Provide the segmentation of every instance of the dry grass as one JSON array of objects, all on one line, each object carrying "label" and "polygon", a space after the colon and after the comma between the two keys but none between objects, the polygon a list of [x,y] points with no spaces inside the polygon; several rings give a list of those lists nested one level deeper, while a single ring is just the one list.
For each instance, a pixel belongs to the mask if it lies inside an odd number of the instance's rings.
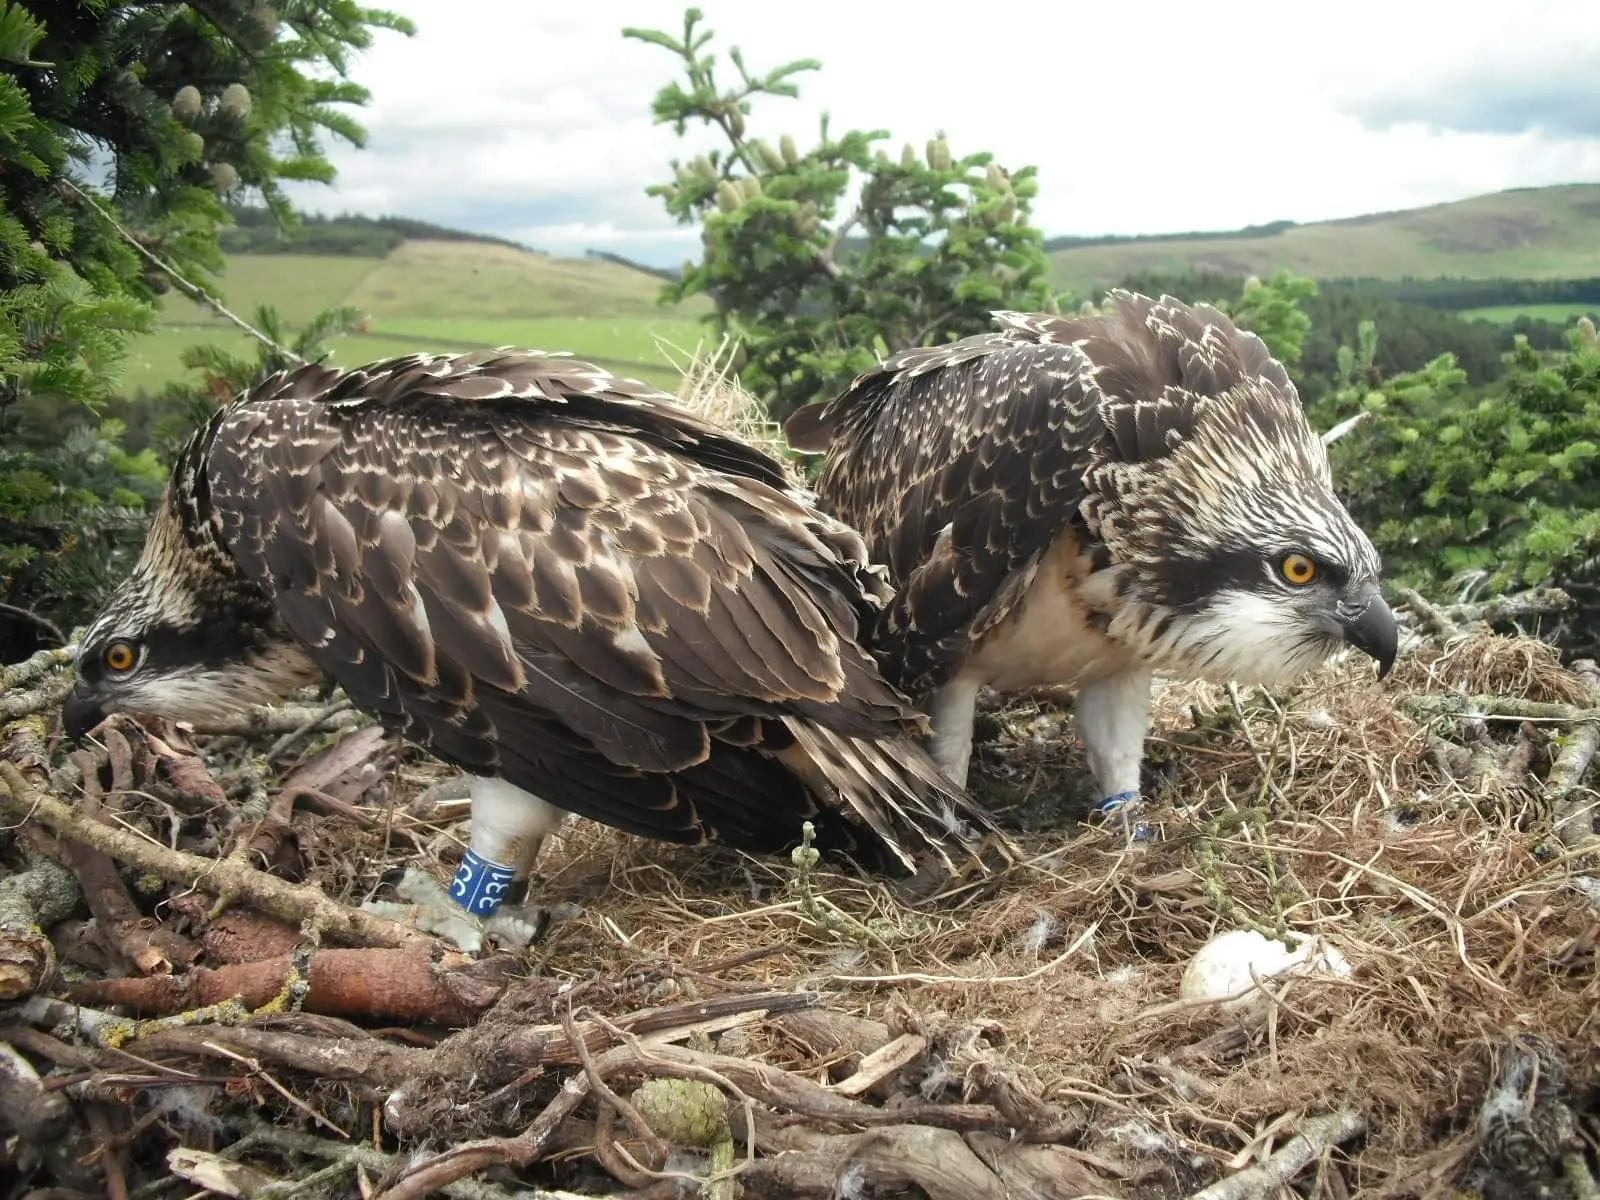
[{"label": "dry grass", "polygon": [[[1595,978],[1600,911],[1578,886],[1594,860],[1551,843],[1537,784],[1553,748],[1543,747],[1523,780],[1476,792],[1445,776],[1429,757],[1430,730],[1403,712],[1420,688],[1572,701],[1584,686],[1536,643],[1480,635],[1446,651],[1423,651],[1378,686],[1364,660],[1331,666],[1285,697],[1188,684],[1165,686],[1157,702],[1160,844],[1129,853],[1105,833],[1050,816],[1071,809],[1084,771],[1070,716],[1045,698],[992,711],[974,782],[1017,826],[1029,860],[1006,875],[954,888],[931,903],[907,904],[887,884],[820,870],[808,882],[837,920],[808,909],[798,872],[785,862],[646,843],[585,822],[574,823],[541,860],[547,897],[579,907],[538,949],[540,972],[575,978],[619,974],[650,960],[702,963],[750,956],[727,980],[770,988],[821,990],[827,1007],[905,1027],[999,1025],[1006,1053],[1052,1102],[1087,1104],[1097,1117],[1081,1150],[1113,1160],[1160,1159],[1166,1193],[1265,1153],[1310,1114],[1354,1106],[1371,1122],[1351,1173],[1362,1195],[1430,1194],[1459,1176],[1477,1143],[1476,1118],[1498,1054],[1519,1034],[1536,1034],[1571,1070],[1567,1099],[1580,1112],[1600,1090],[1600,987]],[[1343,950],[1355,970],[1347,981],[1296,979],[1283,986],[1265,1026],[1175,1002],[1186,961],[1213,934],[1233,925],[1294,937],[1316,934]],[[969,1045],[917,1066],[904,1082],[928,1098],[960,1098],[965,1073],[986,1051]],[[741,1053],[790,1067],[806,1062],[779,1029],[741,1042]]]}]

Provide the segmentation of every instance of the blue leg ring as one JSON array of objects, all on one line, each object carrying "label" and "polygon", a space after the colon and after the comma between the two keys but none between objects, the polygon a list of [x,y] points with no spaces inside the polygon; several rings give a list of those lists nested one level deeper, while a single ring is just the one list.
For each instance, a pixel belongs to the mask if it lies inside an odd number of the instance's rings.
[{"label": "blue leg ring", "polygon": [[1104,798],[1096,807],[1097,822],[1108,824],[1115,822],[1121,825],[1130,841],[1139,842],[1153,840],[1154,830],[1143,815],[1143,805],[1138,790],[1127,790]]},{"label": "blue leg ring", "polygon": [[513,870],[478,855],[469,849],[465,854],[451,885],[450,892],[452,899],[473,915],[486,918],[494,913],[506,898],[513,884]]}]

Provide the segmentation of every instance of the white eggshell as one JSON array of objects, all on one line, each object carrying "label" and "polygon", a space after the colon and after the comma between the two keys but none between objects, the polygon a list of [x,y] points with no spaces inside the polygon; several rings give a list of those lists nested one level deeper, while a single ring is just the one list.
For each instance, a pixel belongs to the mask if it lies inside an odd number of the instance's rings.
[{"label": "white eggshell", "polygon": [[1298,949],[1291,952],[1284,943],[1253,930],[1237,929],[1217,934],[1198,951],[1187,966],[1180,985],[1181,999],[1217,999],[1235,997],[1218,1006],[1227,1010],[1266,1007],[1270,999],[1258,988],[1252,988],[1254,977],[1266,980],[1286,972],[1316,972],[1342,978],[1350,975],[1349,963],[1336,948],[1317,938],[1305,938]]}]

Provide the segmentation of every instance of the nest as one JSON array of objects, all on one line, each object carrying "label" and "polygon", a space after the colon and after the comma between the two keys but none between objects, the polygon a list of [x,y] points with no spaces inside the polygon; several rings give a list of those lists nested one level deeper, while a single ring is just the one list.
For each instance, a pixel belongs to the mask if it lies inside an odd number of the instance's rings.
[{"label": "nest", "polygon": [[[1146,780],[1160,839],[1138,850],[1083,822],[1092,798],[1067,696],[993,700],[981,712],[973,789],[1014,833],[1024,861],[917,898],[890,883],[808,863],[649,843],[579,820],[545,848],[538,888],[550,925],[527,952],[469,957],[362,908],[404,866],[448,878],[466,845],[461,779],[377,729],[340,700],[306,696],[241,726],[193,729],[115,719],[100,746],[63,759],[52,716],[65,687],[60,651],[7,670],[0,785],[0,1166],[38,1195],[447,1196],[820,1197],[1446,1197],[1593,1197],[1600,1121],[1600,900],[1593,764],[1600,741],[1600,675],[1531,638],[1498,636],[1452,612],[1412,606],[1410,647],[1384,685],[1364,661],[1339,662],[1280,692],[1172,683],[1159,688]],[[1180,997],[1185,968],[1214,935],[1232,928],[1335,946],[1351,970],[1257,977],[1250,1005]]]},{"label": "nest", "polygon": [[[577,821],[547,849],[541,867],[553,924],[527,953],[469,959],[359,909],[400,865],[447,875],[465,846],[460,782],[337,704],[291,706],[251,726],[195,733],[119,720],[104,747],[52,772],[39,718],[12,723],[2,770],[13,808],[33,819],[12,829],[2,905],[32,907],[43,929],[9,921],[0,954],[8,1096],[34,1099],[0,1118],[39,1140],[13,1138],[7,1153],[39,1185],[72,1188],[116,1170],[133,1192],[178,1177],[239,1196],[329,1170],[366,1177],[372,1194],[419,1195],[445,1183],[496,1189],[496,1170],[580,1195],[678,1194],[716,1155],[623,1096],[627,1085],[675,1080],[714,1109],[708,1125],[732,1148],[705,1194],[910,1196],[1003,1195],[1263,1195],[1298,1172],[1304,1195],[1589,1195],[1600,1088],[1592,791],[1582,786],[1594,754],[1596,682],[1535,641],[1480,634],[1414,649],[1381,687],[1360,662],[1333,666],[1279,695],[1177,683],[1160,689],[1149,770],[1161,840],[1137,851],[1080,822],[1087,784],[1068,703],[1047,695],[988,708],[973,783],[1026,851],[1021,865],[914,901],[886,882],[792,862],[656,844]],[[1179,980],[1196,950],[1229,927],[1336,945],[1352,972],[1263,979],[1270,1002],[1245,1010],[1179,999]]]}]

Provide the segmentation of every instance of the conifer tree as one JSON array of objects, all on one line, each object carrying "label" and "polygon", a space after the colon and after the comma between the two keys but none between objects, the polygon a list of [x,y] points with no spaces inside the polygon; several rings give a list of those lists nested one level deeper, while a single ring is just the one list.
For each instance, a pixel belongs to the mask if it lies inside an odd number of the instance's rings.
[{"label": "conifer tree", "polygon": [[181,279],[210,289],[222,264],[216,234],[227,221],[224,201],[258,195],[282,222],[293,219],[281,187],[284,181],[333,179],[324,148],[329,137],[360,145],[365,133],[352,115],[369,94],[347,76],[351,52],[369,46],[377,29],[411,32],[403,18],[347,0],[237,0],[152,4],[121,0],[0,0],[0,598],[13,607],[60,603],[67,619],[94,599],[70,578],[76,563],[112,574],[137,536],[142,512],[159,489],[159,463],[119,456],[116,426],[80,426],[114,390],[131,337],[150,326],[153,302]]},{"label": "conifer tree", "polygon": [[957,154],[942,133],[892,154],[877,144],[889,139],[888,131],[833,131],[825,115],[816,141],[805,146],[789,134],[761,137],[750,121],[754,97],[796,97],[795,75],[820,68],[814,59],[797,60],[763,73],[752,73],[736,46],[726,54],[739,80],[722,85],[700,10],[686,11],[681,37],[658,30],[626,29],[625,37],[660,46],[677,59],[684,77],[661,88],[654,102],[655,118],[682,135],[692,123],[713,129],[725,146],[674,164],[674,179],[651,188],[678,221],[701,228],[703,252],[666,291],[669,299],[704,293],[715,302],[714,327],[740,344],[736,363],[744,383],[781,418],[801,404],[829,394],[891,351],[990,330],[994,308],[1055,309],[1041,233],[1028,222],[1037,182],[1032,166],[1006,171],[989,153]]}]

